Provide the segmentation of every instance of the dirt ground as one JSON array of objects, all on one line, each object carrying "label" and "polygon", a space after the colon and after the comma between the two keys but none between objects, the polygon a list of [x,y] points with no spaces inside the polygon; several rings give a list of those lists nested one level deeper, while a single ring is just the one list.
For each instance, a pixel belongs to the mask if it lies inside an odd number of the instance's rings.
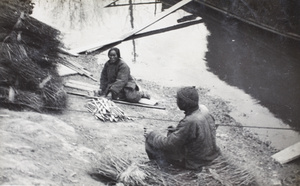
[{"label": "dirt ground", "polygon": [[[0,184],[5,185],[106,185],[89,176],[89,172],[94,168],[98,167],[97,163],[103,155],[112,154],[117,157],[130,157],[133,161],[142,162],[148,161],[144,148],[144,127],[149,131],[156,129],[166,133],[166,128],[170,125],[176,125],[184,115],[176,106],[175,97],[177,87],[163,87],[153,82],[148,82],[144,80],[138,80],[139,85],[150,93],[153,99],[158,100],[159,105],[166,108],[165,110],[147,108],[117,104],[128,116],[132,117],[134,121],[118,122],[102,122],[90,114],[84,106],[87,102],[87,98],[72,95],[68,95],[68,108],[58,113],[37,113],[29,110],[20,112],[1,108],[0,113],[1,122],[0,135],[1,140],[0,147]],[[282,165],[273,160],[271,156],[278,151],[270,146],[268,142],[259,141],[253,133],[241,128],[220,126],[217,130],[217,143],[223,154],[232,159],[236,165],[252,174],[255,178],[258,185],[300,185],[300,161],[298,160]],[[207,106],[214,117],[217,123],[238,125],[230,115],[231,109],[225,101],[208,95],[209,90],[198,87],[201,103]],[[83,57],[73,59],[85,66],[98,79],[102,65],[97,65],[94,58]],[[180,185],[226,185],[217,181],[205,182],[197,180],[197,176],[192,180],[183,181]],[[86,77],[78,75],[65,78],[79,80],[93,84],[97,84]]]}]

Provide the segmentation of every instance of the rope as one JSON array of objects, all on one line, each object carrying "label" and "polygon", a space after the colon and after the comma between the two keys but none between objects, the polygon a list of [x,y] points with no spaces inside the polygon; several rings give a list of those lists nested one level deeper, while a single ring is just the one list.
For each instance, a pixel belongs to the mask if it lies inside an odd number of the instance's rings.
[{"label": "rope", "polygon": [[[219,124],[215,124],[217,128],[218,127],[221,126],[230,127],[247,128],[251,128],[264,129],[281,130],[289,130],[300,131],[300,129],[288,128],[272,127],[256,126],[245,126],[235,125]],[[154,120],[163,121],[174,122],[178,123],[178,121],[165,119],[149,118],[145,117],[129,116],[132,118],[145,119]]]},{"label": "rope", "polygon": [[[280,130],[291,130],[295,131],[300,132],[300,129],[290,128],[271,127],[259,126],[246,126],[236,125],[220,124],[216,124],[217,127],[221,126],[225,127],[229,127],[246,128],[250,128],[263,129]],[[139,119],[144,119],[153,120],[162,121],[173,122],[178,123],[179,121],[168,119],[152,118],[141,116],[143,117],[135,116],[130,116],[128,117]],[[44,108],[51,109],[60,110],[64,110],[76,112],[84,112],[89,113],[89,111],[73,109],[67,109],[55,107],[52,107],[44,106]]]},{"label": "rope", "polygon": [[256,126],[245,126],[233,125],[217,124],[215,125],[218,126],[224,126],[231,127],[246,128],[252,128],[263,129],[267,129],[282,130],[291,130],[298,131],[299,133],[300,129],[288,128],[272,127]]}]

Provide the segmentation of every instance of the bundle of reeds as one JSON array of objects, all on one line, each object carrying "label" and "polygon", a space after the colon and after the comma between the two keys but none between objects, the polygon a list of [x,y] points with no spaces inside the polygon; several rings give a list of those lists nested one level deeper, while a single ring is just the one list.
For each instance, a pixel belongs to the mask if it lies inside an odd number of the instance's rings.
[{"label": "bundle of reeds", "polygon": [[[62,80],[57,71],[56,65],[64,60],[59,55],[62,45],[59,39],[59,31],[29,16],[33,9],[33,5],[30,0],[2,0],[0,4],[0,77],[1,101],[7,105],[11,102],[14,105],[26,103],[30,107],[36,108],[36,110],[42,110],[44,106],[63,108],[66,106],[66,94],[63,88]],[[8,90],[14,90],[12,95]],[[10,98],[14,95],[15,99]],[[32,99],[37,97],[40,99]]]},{"label": "bundle of reeds", "polygon": [[198,171],[188,170],[170,165],[165,167],[161,167],[154,161],[144,162],[144,163],[132,160],[133,159],[126,155],[119,156],[118,158],[116,154],[106,153],[96,162],[97,168],[93,168],[89,173],[94,179],[105,183],[108,185],[120,185],[141,186],[146,185],[169,186],[177,186],[186,185],[190,186],[197,185],[205,186],[218,185],[233,186],[237,185],[242,186],[253,186],[258,185],[255,181],[254,177],[247,171],[237,166],[229,159],[223,156],[221,156],[214,160],[211,165],[204,167],[201,172]]},{"label": "bundle of reeds", "polygon": [[103,97],[98,97],[100,98],[88,100],[90,101],[84,106],[95,116],[95,118],[105,122],[105,121],[109,121],[114,122],[131,120],[133,119],[125,115],[124,111],[117,106],[114,102]]},{"label": "bundle of reeds", "polygon": [[[39,112],[43,111],[41,109],[42,106],[41,103],[43,103],[42,98],[40,95],[27,91],[18,91],[13,89],[12,87],[8,88],[2,87],[0,85],[0,102],[2,107],[11,108],[16,108],[21,109],[26,108],[30,108],[35,111]],[[9,100],[9,102],[8,102],[4,100]]]},{"label": "bundle of reeds", "polygon": [[11,73],[8,74],[11,79],[11,80],[10,84],[15,83],[13,82],[18,79],[19,87],[23,89],[33,90],[37,89],[38,86],[41,81],[41,79],[43,79],[47,77],[47,71],[43,70],[38,64],[31,60],[27,54],[26,50],[24,46],[20,44],[19,45],[11,43],[3,43],[1,47],[2,48],[1,55],[2,59],[1,60],[2,67],[3,67]]},{"label": "bundle of reeds", "polygon": [[174,185],[178,185],[177,181],[171,177],[166,179],[167,175],[168,174],[161,171],[151,164],[144,163],[140,163],[136,161],[131,160],[128,156],[117,157],[116,155],[111,154],[107,154],[102,156],[102,158],[97,162],[98,168],[94,168],[89,174],[93,177],[100,181],[105,182],[109,185],[120,183],[124,185],[137,186],[154,185],[159,186]]}]

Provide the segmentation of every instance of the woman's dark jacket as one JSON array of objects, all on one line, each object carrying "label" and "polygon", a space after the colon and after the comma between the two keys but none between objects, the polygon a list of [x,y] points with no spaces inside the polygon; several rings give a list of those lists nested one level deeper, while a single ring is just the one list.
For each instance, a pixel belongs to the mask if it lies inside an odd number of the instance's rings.
[{"label": "woman's dark jacket", "polygon": [[135,89],[137,88],[137,86],[135,82],[130,73],[130,69],[129,67],[123,60],[119,59],[118,61],[114,63],[110,63],[109,61],[106,62],[102,71],[100,79],[100,89],[107,95],[108,91],[112,91],[113,93],[118,94],[122,91],[124,87]]}]

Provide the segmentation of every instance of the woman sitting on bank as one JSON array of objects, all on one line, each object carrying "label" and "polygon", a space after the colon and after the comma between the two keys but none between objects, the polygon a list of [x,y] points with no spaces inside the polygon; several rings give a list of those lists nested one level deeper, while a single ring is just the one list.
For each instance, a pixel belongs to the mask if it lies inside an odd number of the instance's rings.
[{"label": "woman sitting on bank", "polygon": [[106,96],[116,100],[124,100],[130,102],[139,102],[141,98],[145,98],[150,99],[150,96],[144,92],[139,90],[139,88],[132,77],[130,73],[130,69],[128,65],[121,59],[120,50],[117,48],[111,48],[108,53],[109,60],[105,64],[101,74],[100,81],[100,85],[99,96]]}]

